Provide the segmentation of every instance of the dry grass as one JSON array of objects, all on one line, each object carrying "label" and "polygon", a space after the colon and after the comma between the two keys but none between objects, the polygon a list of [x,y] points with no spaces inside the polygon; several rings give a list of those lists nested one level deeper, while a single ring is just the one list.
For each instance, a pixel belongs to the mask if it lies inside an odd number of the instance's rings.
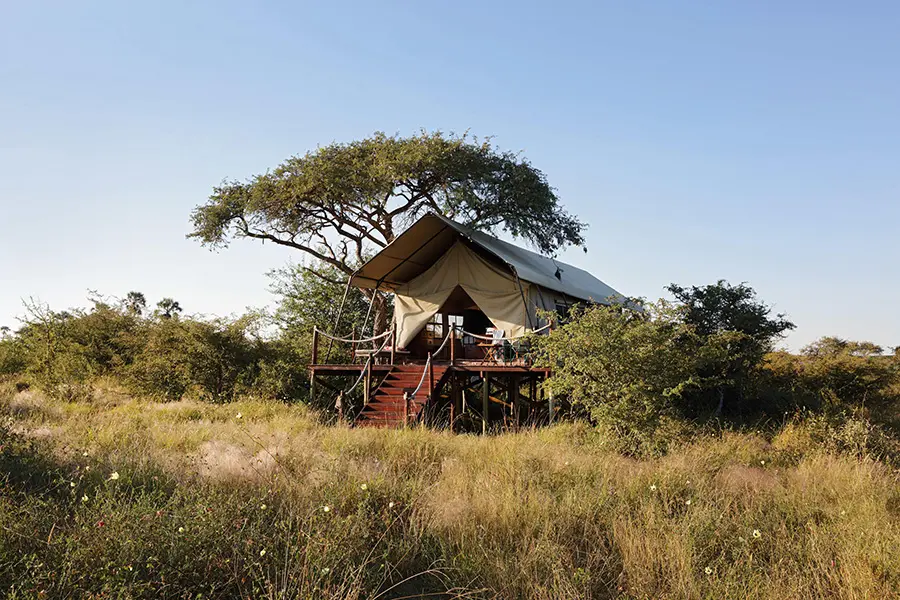
[{"label": "dry grass", "polygon": [[[584,425],[562,425],[532,432],[479,437],[424,430],[385,431],[322,426],[307,409],[255,400],[215,406],[187,401],[160,405],[131,399],[107,388],[91,404],[57,403],[28,392],[7,398],[2,408],[17,431],[44,439],[59,464],[76,464],[86,451],[96,470],[121,472],[162,469],[180,486],[212,485],[247,489],[270,498],[282,515],[304,516],[326,504],[348,524],[396,515],[381,535],[397,536],[391,550],[359,568],[386,571],[387,576],[363,579],[354,571],[331,582],[345,592],[350,578],[365,597],[430,566],[437,567],[433,580],[461,595],[503,598],[891,598],[900,590],[900,491],[897,474],[877,460],[824,453],[811,445],[795,427],[770,440],[760,435],[728,433],[680,447],[661,459],[640,461],[616,455]],[[281,589],[297,589],[306,572],[284,565],[266,573],[266,582],[281,582]],[[382,597],[409,593],[411,586],[402,584]]]}]

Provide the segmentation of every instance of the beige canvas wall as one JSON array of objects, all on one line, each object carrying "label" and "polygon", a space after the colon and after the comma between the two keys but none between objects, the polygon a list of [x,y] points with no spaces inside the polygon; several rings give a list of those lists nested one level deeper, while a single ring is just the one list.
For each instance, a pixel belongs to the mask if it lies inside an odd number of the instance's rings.
[{"label": "beige canvas wall", "polygon": [[507,336],[516,336],[524,334],[529,322],[523,295],[527,298],[532,298],[528,282],[521,282],[522,290],[512,274],[498,268],[485,260],[458,240],[434,265],[408,283],[395,289],[395,316],[398,329],[397,345],[404,349],[415,336],[444,304],[456,286],[462,287],[496,327],[505,331]]}]

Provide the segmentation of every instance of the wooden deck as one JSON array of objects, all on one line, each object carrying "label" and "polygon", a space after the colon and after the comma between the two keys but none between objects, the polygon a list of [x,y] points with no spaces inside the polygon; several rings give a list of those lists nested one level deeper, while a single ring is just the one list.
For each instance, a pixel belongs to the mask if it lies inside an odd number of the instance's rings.
[{"label": "wooden deck", "polygon": [[[520,354],[520,348],[513,348],[512,354],[487,352],[484,358],[464,357],[458,352],[455,327],[432,353],[411,352],[393,349],[395,334],[393,330],[372,338],[357,340],[332,337],[335,341],[350,343],[355,362],[329,363],[327,353],[323,362],[319,362],[319,331],[314,329],[312,359],[310,366],[310,395],[315,398],[318,385],[335,395],[335,407],[343,420],[345,409],[353,411],[353,421],[359,426],[404,427],[414,422],[440,424],[442,420],[454,430],[470,431],[473,418],[480,421],[480,429],[485,434],[496,423],[506,426],[539,417],[541,410],[551,423],[555,410],[552,394],[537,393],[542,381],[551,375],[551,369],[531,365],[528,354]],[[361,351],[359,343],[376,343],[378,339],[384,340],[379,349]],[[333,378],[349,378],[355,382],[348,388],[342,381],[328,381]],[[480,398],[479,408],[463,398]]]},{"label": "wooden deck", "polygon": [[[343,398],[344,392],[329,379],[336,376],[355,379],[362,394],[362,409],[355,409],[353,421],[357,426],[402,427],[414,422],[434,422],[433,415],[443,410],[446,420],[452,429],[463,410],[461,390],[465,389],[481,401],[475,410],[483,432],[487,432],[491,424],[500,421],[505,424],[512,420],[518,423],[521,410],[532,413],[537,405],[543,403],[549,412],[553,411],[552,396],[539,398],[537,391],[539,383],[551,374],[549,369],[535,367],[525,363],[504,363],[466,360],[446,361],[411,361],[395,364],[352,363],[348,364],[314,364],[309,366],[312,390],[320,385]],[[339,402],[339,415],[343,415],[344,402]]]}]

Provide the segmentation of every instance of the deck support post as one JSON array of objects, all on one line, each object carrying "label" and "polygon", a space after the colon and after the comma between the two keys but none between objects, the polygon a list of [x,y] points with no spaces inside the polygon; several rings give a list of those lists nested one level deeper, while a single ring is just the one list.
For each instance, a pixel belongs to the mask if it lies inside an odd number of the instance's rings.
[{"label": "deck support post", "polygon": [[457,395],[458,393],[456,381],[456,377],[451,373],[449,382],[450,384],[450,396],[451,400],[450,405],[450,412],[449,425],[452,433],[455,420],[457,407]]},{"label": "deck support post", "polygon": [[520,381],[519,376],[513,376],[511,379],[510,396],[509,400],[511,407],[511,414],[513,422],[517,427],[519,425],[520,401],[519,395]]},{"label": "deck support post", "polygon": [[548,401],[549,423],[552,425],[554,421],[555,406],[554,405],[554,397],[552,389],[548,391]]},{"label": "deck support post", "polygon": [[482,376],[482,433],[486,434],[488,429],[489,409],[489,374],[483,371]]},{"label": "deck support post", "polygon": [[527,418],[530,420],[532,416],[532,411],[535,404],[537,400],[537,376],[530,377],[529,398],[529,409]]},{"label": "deck support post", "polygon": [[313,335],[312,351],[311,360],[312,365],[318,364],[318,351],[319,333],[318,329],[314,326]]},{"label": "deck support post", "polygon": [[364,377],[364,395],[363,399],[364,403],[364,406],[368,405],[370,401],[371,390],[372,374],[372,367],[371,360],[368,360],[365,367],[366,371]]}]

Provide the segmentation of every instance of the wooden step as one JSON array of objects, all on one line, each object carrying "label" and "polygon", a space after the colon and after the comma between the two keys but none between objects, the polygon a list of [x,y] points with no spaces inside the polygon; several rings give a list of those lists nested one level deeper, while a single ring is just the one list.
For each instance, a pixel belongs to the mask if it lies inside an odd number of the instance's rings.
[{"label": "wooden step", "polygon": [[[356,421],[360,426],[383,427],[402,427],[406,419],[412,420],[422,413],[433,390],[429,389],[429,384],[438,385],[448,370],[446,366],[432,366],[431,378],[424,364],[396,365],[389,371],[379,387],[375,391],[370,401],[361,411]],[[418,389],[414,397],[411,393]]]},{"label": "wooden step", "polygon": [[[361,413],[361,415],[383,414],[390,414],[403,415],[405,408],[402,404],[386,405],[376,405],[370,404],[365,407]],[[424,409],[424,405],[411,406],[409,408],[409,414],[416,414]]]}]

